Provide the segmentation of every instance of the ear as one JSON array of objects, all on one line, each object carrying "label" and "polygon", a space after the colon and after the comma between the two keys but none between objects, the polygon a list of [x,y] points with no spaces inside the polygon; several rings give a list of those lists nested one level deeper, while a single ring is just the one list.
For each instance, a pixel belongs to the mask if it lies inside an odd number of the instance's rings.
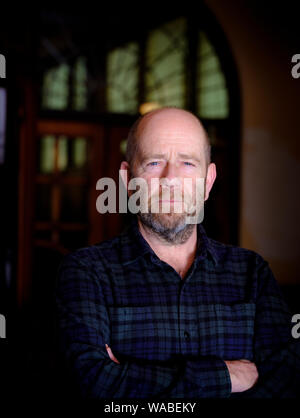
[{"label": "ear", "polygon": [[128,189],[128,184],[130,180],[131,173],[130,171],[130,167],[127,161],[122,161],[120,167],[120,175],[122,179],[124,185],[127,191]]},{"label": "ear", "polygon": [[216,178],[216,166],[214,163],[210,163],[207,170],[206,180],[205,187],[205,201],[208,199],[210,191],[211,191],[213,185]]}]

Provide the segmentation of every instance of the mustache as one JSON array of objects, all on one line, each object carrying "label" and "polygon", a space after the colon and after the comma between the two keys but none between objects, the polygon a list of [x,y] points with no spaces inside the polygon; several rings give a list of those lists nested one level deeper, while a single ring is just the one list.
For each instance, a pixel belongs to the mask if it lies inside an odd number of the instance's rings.
[{"label": "mustache", "polygon": [[164,186],[160,186],[159,189],[155,189],[150,195],[150,197],[166,197],[170,196],[172,198],[177,197],[182,199],[185,195],[190,196],[191,194],[189,190],[181,187],[177,187],[171,186],[172,187]]},{"label": "mustache", "polygon": [[184,202],[182,201],[186,200],[184,201],[189,201],[193,200],[191,194],[187,191],[181,191],[181,194],[178,190],[162,188],[164,189],[157,191],[155,191],[149,196],[148,201],[155,200],[172,200]]},{"label": "mustache", "polygon": [[180,190],[168,189],[165,188],[158,191],[157,190],[150,195],[148,199],[148,207],[150,211],[167,213],[171,212],[182,213],[189,213],[193,207],[193,203],[192,199],[191,194],[186,191],[184,192]]}]

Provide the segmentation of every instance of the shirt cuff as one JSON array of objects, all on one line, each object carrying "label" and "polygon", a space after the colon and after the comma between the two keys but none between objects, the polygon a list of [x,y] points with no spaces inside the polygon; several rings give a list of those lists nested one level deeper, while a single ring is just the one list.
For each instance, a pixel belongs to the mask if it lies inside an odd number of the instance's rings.
[{"label": "shirt cuff", "polygon": [[226,364],[222,359],[215,357],[205,357],[192,361],[186,361],[186,378],[192,383],[196,384],[202,388],[201,392],[204,398],[226,398],[230,396],[232,388],[229,371]]}]

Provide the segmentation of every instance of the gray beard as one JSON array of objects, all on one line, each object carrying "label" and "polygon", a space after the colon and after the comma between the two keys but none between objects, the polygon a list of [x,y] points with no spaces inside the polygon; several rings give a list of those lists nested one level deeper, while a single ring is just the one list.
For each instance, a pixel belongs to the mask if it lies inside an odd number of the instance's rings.
[{"label": "gray beard", "polygon": [[168,243],[174,245],[184,244],[188,240],[192,234],[195,225],[185,223],[185,217],[180,217],[172,222],[165,223],[162,219],[160,214],[148,213],[143,213],[139,212],[138,216],[143,225],[154,234],[158,236],[163,240]]}]

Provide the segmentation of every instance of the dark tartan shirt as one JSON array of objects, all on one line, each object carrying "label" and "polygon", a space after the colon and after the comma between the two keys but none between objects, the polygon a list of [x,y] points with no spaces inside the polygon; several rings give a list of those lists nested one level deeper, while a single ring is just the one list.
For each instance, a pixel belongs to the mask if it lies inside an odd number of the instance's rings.
[{"label": "dark tartan shirt", "polygon": [[[208,238],[202,226],[197,224],[197,252],[193,263],[183,280],[171,265],[159,259],[140,233],[135,217],[125,231],[119,236],[105,242],[78,250],[66,256],[60,268],[56,289],[57,318],[60,350],[82,397],[88,398],[207,398],[240,397],[285,397],[294,396],[300,386],[299,347],[291,336],[291,314],[282,298],[279,288],[266,261],[255,252],[237,247],[223,244]],[[256,363],[260,378],[253,388],[238,395],[231,394],[231,380],[224,360],[246,359]],[[120,364],[113,362],[106,351],[105,344],[109,345]]]}]

